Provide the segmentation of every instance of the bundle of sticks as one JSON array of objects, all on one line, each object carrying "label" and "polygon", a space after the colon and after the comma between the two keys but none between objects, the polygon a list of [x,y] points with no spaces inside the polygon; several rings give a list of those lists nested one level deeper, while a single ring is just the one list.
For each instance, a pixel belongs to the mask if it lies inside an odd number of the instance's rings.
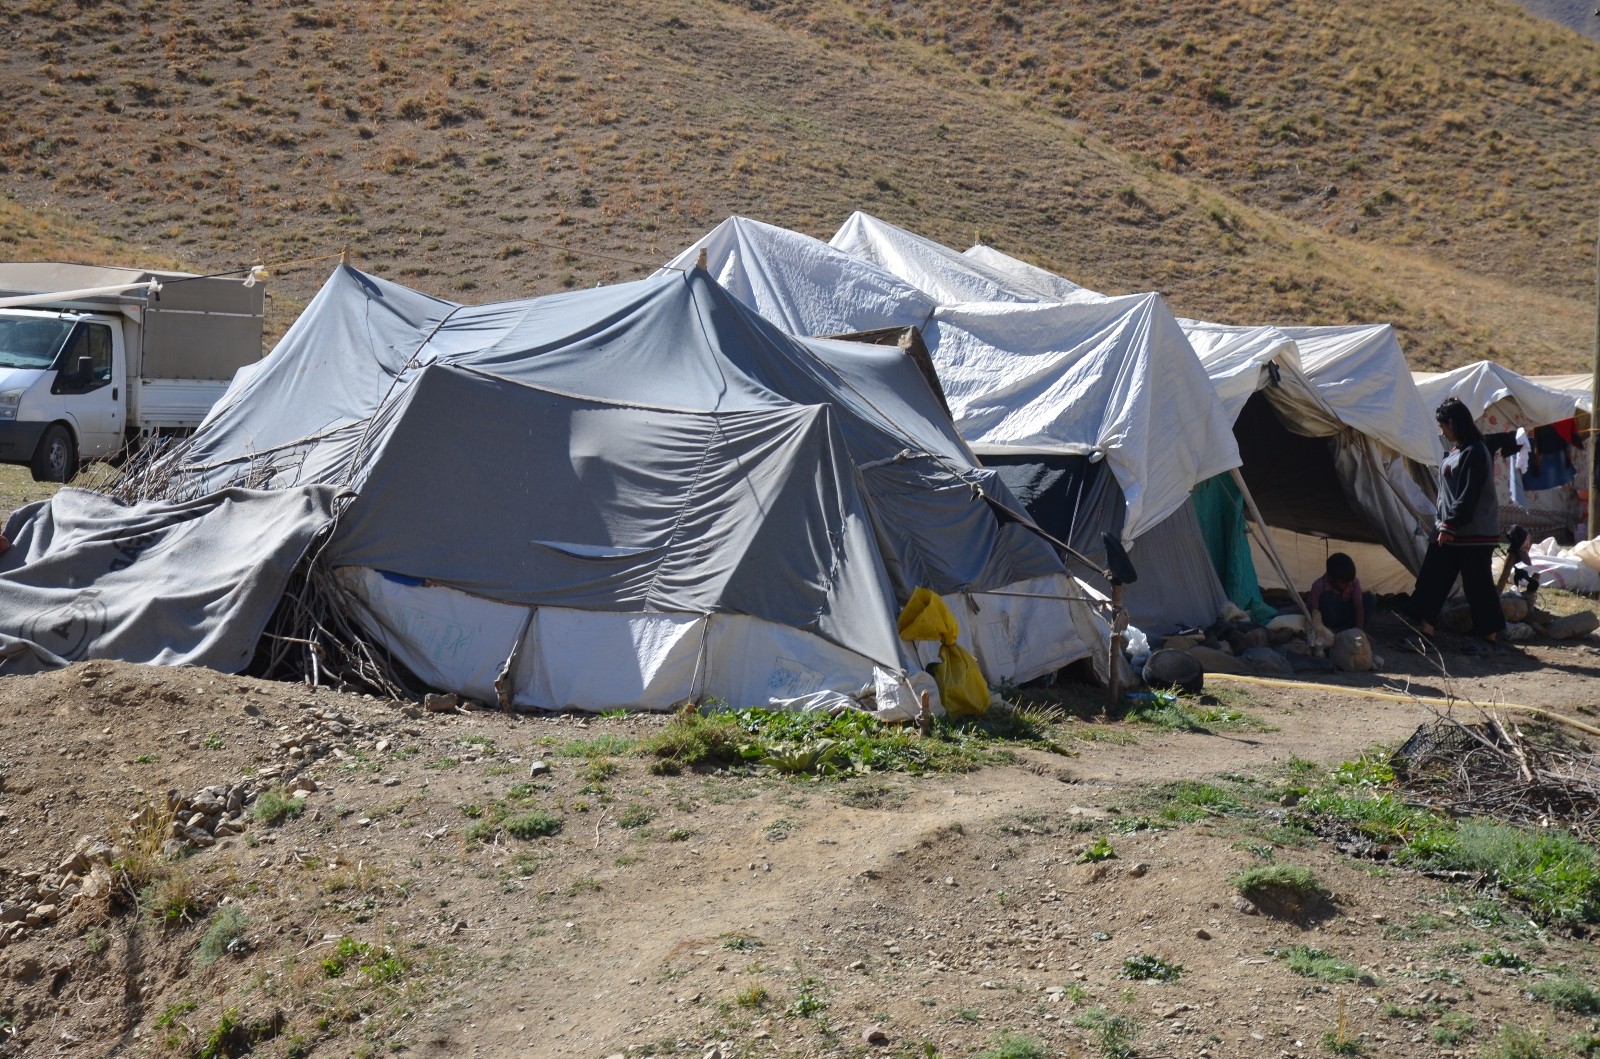
[{"label": "bundle of sticks", "polygon": [[1553,726],[1521,727],[1505,713],[1486,709],[1481,720],[1470,724],[1442,714],[1420,728],[1395,754],[1390,764],[1412,801],[1460,816],[1487,816],[1522,825],[1568,829],[1591,842],[1600,836],[1600,761],[1588,744]]}]

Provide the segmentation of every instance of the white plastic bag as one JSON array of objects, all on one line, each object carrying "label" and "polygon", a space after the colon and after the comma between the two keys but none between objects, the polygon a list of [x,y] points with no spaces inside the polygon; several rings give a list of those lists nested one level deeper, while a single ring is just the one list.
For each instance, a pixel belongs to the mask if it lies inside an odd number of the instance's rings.
[{"label": "white plastic bag", "polygon": [[1146,633],[1130,624],[1125,631],[1125,653],[1131,666],[1135,672],[1141,672],[1151,653],[1151,649]]}]

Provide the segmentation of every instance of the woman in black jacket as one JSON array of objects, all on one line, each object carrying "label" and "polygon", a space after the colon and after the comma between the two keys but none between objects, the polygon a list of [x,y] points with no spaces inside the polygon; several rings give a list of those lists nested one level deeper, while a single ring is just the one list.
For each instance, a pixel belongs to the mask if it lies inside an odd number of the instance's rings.
[{"label": "woman in black jacket", "polygon": [[1493,482],[1490,456],[1468,409],[1456,398],[1447,398],[1435,412],[1441,434],[1449,447],[1440,471],[1436,527],[1406,609],[1425,635],[1432,635],[1439,611],[1459,576],[1471,616],[1471,635],[1487,645],[1493,645],[1506,625],[1491,571],[1492,556],[1499,539],[1499,506]]}]

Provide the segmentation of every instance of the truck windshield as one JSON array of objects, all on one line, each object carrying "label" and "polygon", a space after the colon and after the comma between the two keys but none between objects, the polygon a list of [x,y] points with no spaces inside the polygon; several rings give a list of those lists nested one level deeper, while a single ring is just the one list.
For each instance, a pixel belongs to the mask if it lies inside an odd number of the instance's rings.
[{"label": "truck windshield", "polygon": [[31,368],[46,369],[50,367],[63,343],[73,328],[73,322],[53,319],[0,318],[0,368]]}]

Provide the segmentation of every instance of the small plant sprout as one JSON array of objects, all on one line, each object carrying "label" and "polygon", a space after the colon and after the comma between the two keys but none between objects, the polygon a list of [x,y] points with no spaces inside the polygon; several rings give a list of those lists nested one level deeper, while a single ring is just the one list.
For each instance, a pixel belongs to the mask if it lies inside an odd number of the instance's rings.
[{"label": "small plant sprout", "polygon": [[1155,956],[1147,955],[1140,955],[1126,958],[1118,976],[1137,981],[1153,981],[1168,982],[1175,981],[1182,975],[1183,967]]},{"label": "small plant sprout", "polygon": [[1117,858],[1117,855],[1107,836],[1101,836],[1083,850],[1076,859],[1078,863],[1093,863]]}]

